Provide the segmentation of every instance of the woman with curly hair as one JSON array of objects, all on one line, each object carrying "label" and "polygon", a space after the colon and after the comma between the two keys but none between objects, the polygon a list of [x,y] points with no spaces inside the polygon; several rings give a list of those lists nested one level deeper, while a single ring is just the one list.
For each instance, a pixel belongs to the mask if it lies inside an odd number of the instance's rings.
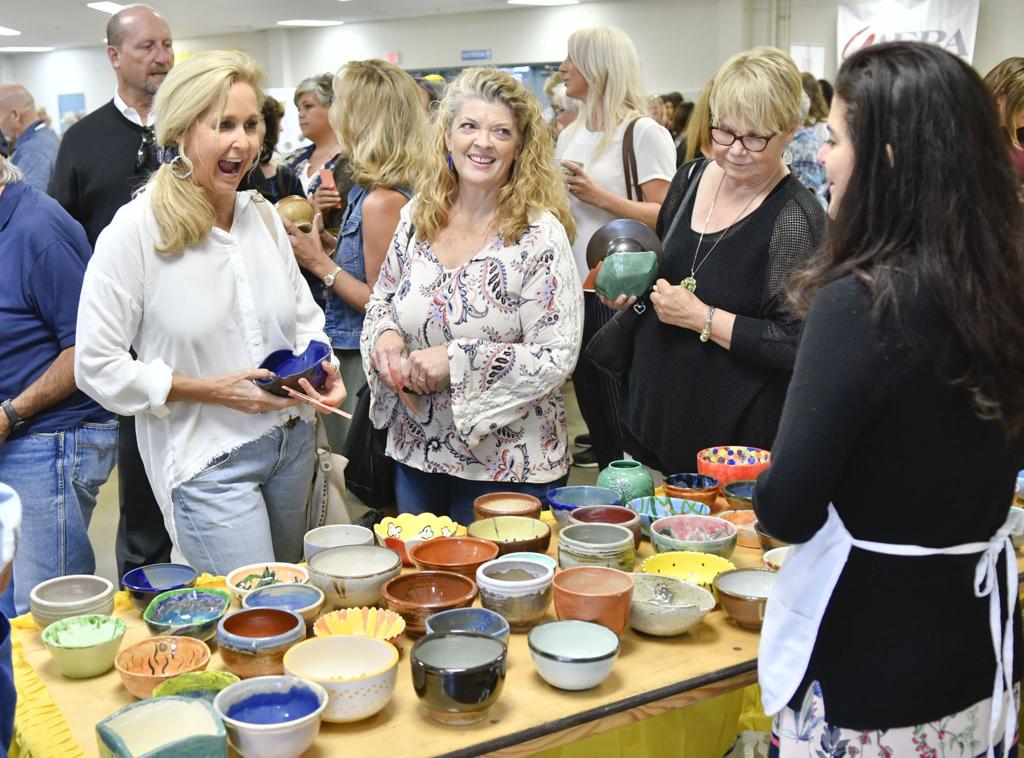
[{"label": "woman with curly hair", "polygon": [[986,76],[984,80],[996,101],[1001,128],[1008,139],[1010,156],[1020,183],[1024,184],[1024,127],[1024,57],[1011,57],[997,64]]},{"label": "woman with curly hair", "polygon": [[575,364],[582,335],[581,287],[570,245],[574,227],[564,190],[552,158],[552,138],[538,102],[516,78],[488,67],[465,70],[449,87],[437,113],[433,138],[413,201],[405,207],[367,309],[360,345],[372,395],[371,418],[377,428],[388,428],[387,454],[396,461],[395,488],[399,511],[446,513],[462,524],[472,520],[472,500],[491,491],[519,491],[542,497],[549,486],[566,480],[569,462],[566,417],[560,388]]}]

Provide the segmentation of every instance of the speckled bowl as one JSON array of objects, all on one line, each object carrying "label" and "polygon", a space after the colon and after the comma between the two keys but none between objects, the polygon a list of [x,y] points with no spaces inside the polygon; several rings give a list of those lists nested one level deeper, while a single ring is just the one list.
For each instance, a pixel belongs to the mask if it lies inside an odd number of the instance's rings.
[{"label": "speckled bowl", "polygon": [[90,678],[104,673],[112,667],[127,628],[125,622],[116,617],[101,615],[85,615],[60,620],[48,626],[42,633],[42,640],[63,675],[70,678]]},{"label": "speckled bowl", "polygon": [[713,516],[681,515],[659,519],[652,524],[651,538],[656,552],[689,551],[719,555],[725,558],[730,558],[736,547],[738,530],[733,523]]},{"label": "speckled bowl", "polygon": [[685,633],[696,627],[715,605],[715,600],[712,594],[703,588],[668,575],[638,573],[633,576],[634,584],[629,623],[634,630],[656,636],[673,636]]},{"label": "speckled bowl", "polygon": [[188,637],[164,636],[150,638],[122,650],[115,659],[115,667],[126,689],[137,698],[144,699],[151,697],[154,689],[159,684],[180,674],[205,670],[210,660],[210,651],[205,642]]},{"label": "speckled bowl", "polygon": [[191,637],[204,641],[210,641],[215,635],[218,622],[227,612],[230,606],[231,596],[227,591],[211,588],[189,588],[167,591],[155,597],[144,613],[143,618],[152,635],[169,635]]},{"label": "speckled bowl", "polygon": [[122,576],[121,584],[128,593],[133,605],[140,613],[144,613],[150,603],[157,595],[170,590],[188,588],[194,586],[198,573],[191,567],[183,564],[161,563],[140,567],[127,572]]}]

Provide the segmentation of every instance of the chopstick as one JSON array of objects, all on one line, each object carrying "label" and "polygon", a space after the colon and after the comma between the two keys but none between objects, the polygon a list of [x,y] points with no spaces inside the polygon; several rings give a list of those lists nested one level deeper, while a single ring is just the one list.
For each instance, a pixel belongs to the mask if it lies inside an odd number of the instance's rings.
[{"label": "chopstick", "polygon": [[350,420],[352,419],[352,415],[340,409],[327,405],[304,393],[287,386],[281,387],[292,396],[303,400],[313,405],[323,411],[334,413]]}]

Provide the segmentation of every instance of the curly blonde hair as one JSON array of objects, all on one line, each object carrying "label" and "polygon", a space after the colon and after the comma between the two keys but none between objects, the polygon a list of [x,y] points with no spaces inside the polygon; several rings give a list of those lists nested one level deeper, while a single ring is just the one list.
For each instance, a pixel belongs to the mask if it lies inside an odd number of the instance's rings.
[{"label": "curly blonde hair", "polygon": [[449,86],[441,103],[435,121],[433,139],[417,184],[412,216],[418,238],[431,241],[447,223],[449,211],[458,195],[459,187],[457,175],[448,168],[446,138],[450,134],[457,115],[467,100],[478,99],[507,106],[515,119],[517,133],[516,160],[509,178],[499,191],[497,199],[497,220],[500,232],[507,242],[517,241],[527,230],[532,216],[548,210],[562,223],[570,240],[575,238],[575,225],[569,210],[569,200],[553,157],[554,146],[551,131],[543,118],[542,110],[536,98],[514,77],[496,68],[468,68]]},{"label": "curly blonde hair", "polygon": [[985,76],[984,80],[997,102],[1001,128],[1007,134],[1012,145],[1020,149],[1021,144],[1017,136],[1018,130],[1017,125],[1024,112],[1024,57],[1011,57],[1002,61]]}]

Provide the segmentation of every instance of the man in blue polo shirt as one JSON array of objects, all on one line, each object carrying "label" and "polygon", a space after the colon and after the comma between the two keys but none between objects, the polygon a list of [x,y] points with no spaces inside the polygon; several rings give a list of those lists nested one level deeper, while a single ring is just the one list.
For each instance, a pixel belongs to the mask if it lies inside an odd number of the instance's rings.
[{"label": "man in blue polo shirt", "polygon": [[0,610],[9,617],[28,611],[30,590],[41,581],[64,574],[94,573],[95,561],[87,530],[100,486],[106,481],[115,462],[117,427],[113,416],[76,389],[73,369],[77,314],[82,279],[91,251],[83,229],[51,198],[28,185],[8,159],[0,158],[0,325],[0,480],[19,493],[23,512],[19,549],[15,556],[12,586],[0,596]]},{"label": "man in blue polo shirt", "polygon": [[35,101],[29,92],[19,84],[0,85],[0,129],[10,144],[10,161],[21,170],[26,182],[45,193],[54,169],[59,146],[59,138],[53,130],[47,127],[45,121],[37,111]]}]

